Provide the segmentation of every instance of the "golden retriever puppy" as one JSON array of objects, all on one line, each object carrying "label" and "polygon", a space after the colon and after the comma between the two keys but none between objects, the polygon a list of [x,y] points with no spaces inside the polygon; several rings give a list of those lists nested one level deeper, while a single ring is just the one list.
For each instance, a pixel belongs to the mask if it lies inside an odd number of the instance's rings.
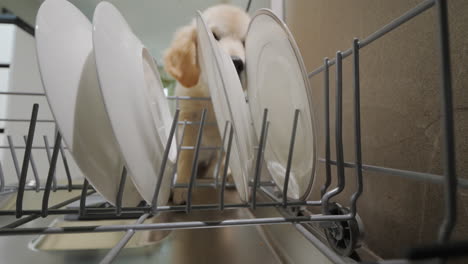
[{"label": "golden retriever puppy", "polygon": [[[182,27],[177,31],[171,44],[164,57],[165,70],[178,81],[176,92],[177,96],[210,97],[209,89],[203,79],[198,62],[197,49],[197,32],[194,20],[189,25]],[[230,5],[216,5],[205,10],[202,15],[223,51],[230,55],[238,73],[240,75],[244,68],[245,56],[244,42],[250,19],[249,15],[241,9]],[[179,121],[200,122],[202,110],[207,109],[206,123],[211,123],[216,121],[211,101],[203,100],[183,100],[179,101],[180,114]],[[219,157],[217,150],[199,150],[199,177],[212,177],[218,160],[224,157]],[[177,171],[177,183],[189,183],[194,155],[194,150],[184,150],[180,153]],[[221,146],[221,138],[217,126],[205,124],[201,146]],[[199,125],[186,125],[182,146],[195,146]],[[187,188],[176,188],[173,193],[173,203],[182,204],[186,203]]]}]

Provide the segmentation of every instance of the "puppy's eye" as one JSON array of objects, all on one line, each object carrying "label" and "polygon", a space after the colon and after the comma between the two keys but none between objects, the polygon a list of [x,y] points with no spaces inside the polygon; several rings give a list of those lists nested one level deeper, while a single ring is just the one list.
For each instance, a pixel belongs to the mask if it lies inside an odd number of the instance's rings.
[{"label": "puppy's eye", "polygon": [[216,40],[219,41],[220,39],[218,35],[216,33],[212,32],[213,35]]}]

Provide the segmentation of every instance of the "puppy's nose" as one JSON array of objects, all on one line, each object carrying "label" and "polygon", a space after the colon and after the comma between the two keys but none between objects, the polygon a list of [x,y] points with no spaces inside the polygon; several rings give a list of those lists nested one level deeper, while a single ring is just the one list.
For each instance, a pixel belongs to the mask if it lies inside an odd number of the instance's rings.
[{"label": "puppy's nose", "polygon": [[233,62],[237,72],[239,74],[243,71],[244,67],[244,64],[241,58],[237,56],[231,56],[231,58]]}]

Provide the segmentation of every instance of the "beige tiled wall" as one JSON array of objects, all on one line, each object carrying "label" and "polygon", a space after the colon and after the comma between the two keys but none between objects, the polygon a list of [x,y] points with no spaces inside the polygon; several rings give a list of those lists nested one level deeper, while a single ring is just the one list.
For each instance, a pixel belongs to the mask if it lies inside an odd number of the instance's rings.
[{"label": "beige tiled wall", "polygon": [[[438,174],[442,174],[441,155],[441,144],[438,52],[435,17],[435,9],[431,9],[379,40],[361,50],[362,151],[363,161],[367,164]],[[374,173],[365,172],[364,191],[357,207],[366,227],[366,244],[382,257],[401,257],[405,249],[412,245],[431,242],[436,238],[443,211],[443,195],[441,186]],[[286,20],[300,47],[307,69],[311,71],[323,64],[324,57],[334,57],[337,50],[345,50],[350,48],[354,37],[363,38],[418,4],[421,0],[357,0],[353,1],[331,0],[295,0],[286,2]],[[451,0],[449,4],[451,50],[456,129],[457,159],[457,171],[459,177],[467,178],[468,162],[468,0]],[[344,130],[345,160],[354,161],[354,142],[352,109],[352,75],[351,61],[348,57],[344,63]],[[323,74],[319,74],[311,80],[314,108],[318,122],[319,155],[324,158],[323,97]],[[468,190],[459,190],[458,221],[453,237],[468,239]],[[347,168],[347,188],[336,200],[348,205],[348,197],[354,191],[355,181],[353,170]],[[335,66],[330,72],[331,93],[332,137],[332,157],[335,158],[334,129]],[[318,178],[315,183],[313,198],[319,198],[318,191],[324,180],[324,167],[322,163],[318,170]]]}]

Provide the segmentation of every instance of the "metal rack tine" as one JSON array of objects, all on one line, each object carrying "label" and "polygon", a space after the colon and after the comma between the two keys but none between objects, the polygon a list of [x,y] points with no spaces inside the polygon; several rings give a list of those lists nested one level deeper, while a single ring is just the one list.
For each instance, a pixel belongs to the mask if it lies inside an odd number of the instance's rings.
[{"label": "metal rack tine", "polygon": [[336,164],[337,170],[337,178],[338,182],[336,187],[332,190],[326,193],[322,198],[322,209],[324,214],[329,214],[328,203],[329,199],[333,197],[342,192],[345,186],[344,165],[343,143],[342,134],[342,69],[342,54],[340,50],[336,54],[336,109],[335,126],[336,154],[337,160]]},{"label": "metal rack tine", "polygon": [[[373,33],[365,38],[360,42],[360,49],[370,44],[380,38],[384,36],[388,33],[394,30],[405,23],[429,9],[434,5],[434,0],[424,0],[414,8],[408,11],[399,17],[395,19],[388,24]],[[318,74],[324,70],[324,66],[321,66],[316,69],[308,73],[308,77],[309,79]],[[352,47],[342,52],[343,59],[349,56],[352,54]],[[331,59],[328,64],[330,66],[336,64],[336,59]]]},{"label": "metal rack tine", "polygon": [[13,222],[3,226],[0,228],[15,228],[27,223],[38,218],[38,215],[34,214],[23,217]]},{"label": "metal rack tine", "polygon": [[54,147],[53,152],[51,159],[48,175],[44,192],[42,204],[42,211],[41,213],[42,217],[46,217],[48,214],[48,204],[50,193],[52,182],[55,172],[58,157],[61,141],[62,138],[60,133],[57,133]]},{"label": "metal rack tine", "polygon": [[292,131],[289,149],[287,164],[285,175],[283,190],[283,207],[287,207],[287,195],[289,183],[290,173],[294,150],[294,146],[295,142],[297,129],[298,119],[300,111],[299,109],[296,109],[294,114],[294,118]]},{"label": "metal rack tine", "polygon": [[[405,178],[413,180],[430,182],[436,184],[444,184],[445,177],[435,174],[412,171],[397,169],[379,166],[364,164],[363,162],[362,166],[362,170],[372,172],[381,173],[385,174],[389,176],[393,176]],[[468,180],[461,178],[457,178],[457,187],[461,188],[468,189]],[[354,168],[356,167],[355,163],[349,162],[344,162],[344,168]],[[330,165],[336,165],[336,160],[330,160]],[[323,163],[326,161],[323,159],[318,160]]]},{"label": "metal rack tine", "polygon": [[87,179],[85,177],[83,184],[82,190],[80,198],[80,204],[79,215],[81,216],[85,216],[86,214],[86,199],[88,195],[87,191],[89,186],[89,183]]},{"label": "metal rack tine", "polygon": [[351,213],[354,217],[357,212],[357,201],[363,191],[362,166],[361,132],[360,111],[360,75],[359,52],[359,39],[355,38],[353,41],[353,77],[354,99],[354,118],[355,140],[355,148],[356,168],[355,168],[357,180],[357,188],[356,192],[352,195],[351,200]]},{"label": "metal rack tine", "polygon": [[[323,85],[325,116],[324,122],[325,142],[325,158],[318,161],[325,163],[325,182],[320,188],[321,201],[296,201],[288,198],[289,181],[293,167],[294,150],[300,112],[295,108],[282,196],[265,186],[275,186],[274,182],[262,182],[262,169],[269,130],[268,109],[264,109],[259,145],[255,147],[255,166],[252,170],[248,184],[252,189],[248,190],[251,197],[247,202],[225,203],[226,187],[235,185],[227,182],[231,153],[235,134],[233,124],[227,120],[222,137],[222,146],[202,146],[205,126],[216,125],[216,122],[209,122],[207,109],[202,110],[201,121],[179,121],[179,100],[211,100],[205,97],[171,96],[166,97],[176,101],[177,107],[162,160],[151,206],[121,207],[127,174],[127,168],[123,166],[115,208],[86,208],[87,196],[96,192],[85,178],[82,186],[73,186],[62,137],[57,128],[52,154],[46,135],[44,139],[46,152],[50,165],[45,186],[41,187],[32,150],[44,147],[33,146],[35,126],[38,122],[55,122],[51,120],[37,120],[38,104],[34,105],[31,119],[0,118],[2,122],[29,122],[28,136],[23,136],[26,146],[14,146],[13,136],[7,136],[8,146],[0,146],[0,149],[10,149],[18,182],[18,193],[16,199],[16,210],[0,210],[0,216],[15,216],[20,218],[0,228],[0,236],[21,235],[40,235],[74,233],[126,232],[120,241],[110,250],[101,263],[110,263],[114,260],[136,232],[142,230],[169,230],[234,226],[266,225],[287,223],[295,225],[299,231],[333,262],[342,263],[346,260],[321,243],[314,232],[303,225],[313,222],[326,223],[323,228],[335,228],[332,222],[355,221],[357,217],[357,202],[363,192],[363,172],[372,172],[440,184],[444,183],[445,204],[443,221],[440,225],[437,242],[432,245],[412,249],[406,259],[384,260],[378,263],[408,263],[418,260],[425,261],[430,258],[442,262],[449,258],[467,255],[468,241],[452,242],[451,238],[457,219],[457,188],[468,188],[468,180],[456,177],[454,125],[447,0],[422,0],[419,4],[365,38],[353,40],[352,47],[336,54],[336,58],[324,58],[323,65],[308,74],[309,78],[323,71],[324,75]],[[360,88],[360,50],[433,6],[437,9],[438,38],[440,51],[440,70],[441,122],[443,143],[441,160],[444,168],[444,176],[433,174],[364,164],[362,160]],[[261,208],[279,209],[283,216],[251,218],[247,217],[221,220],[210,219],[176,222],[144,223],[146,219],[157,212],[188,212],[198,210],[256,209]],[[100,215],[109,213],[115,216],[124,216],[138,214],[139,218],[134,224],[63,227],[19,227],[40,217],[76,214],[83,216],[87,214]],[[343,59],[353,56],[353,103],[355,162],[345,162],[343,145]],[[331,199],[344,191],[347,182],[345,168],[351,168],[356,174],[356,188],[350,197],[350,211],[340,215],[330,215]],[[158,206],[158,197],[164,177],[170,177],[172,188],[188,188],[186,205],[170,205]],[[220,157],[216,162],[213,181],[200,183],[196,180],[200,151],[214,151]],[[330,68],[336,64],[336,75],[335,134],[336,160],[331,159],[330,110]],[[192,169],[189,182],[181,184],[175,182],[180,151],[193,151]],[[205,204],[192,204],[193,187],[219,187],[220,184],[219,203]],[[24,192],[28,190],[44,190],[41,208],[23,210]],[[50,190],[70,190],[82,188],[80,195],[49,207]],[[186,125],[199,125],[195,146],[183,146]],[[180,134],[182,139],[177,144],[177,152],[174,170],[165,172],[171,145]],[[61,155],[69,185],[57,185],[56,168],[59,154]],[[293,212],[282,208],[321,206],[322,214],[305,211]],[[8,186],[0,160],[0,192],[14,190],[15,186]],[[29,163],[32,168],[36,186],[26,186]],[[0,92],[7,95],[43,96],[43,93],[16,92]],[[332,166],[337,166],[337,185],[332,187]],[[21,165],[16,153],[17,149],[24,149],[25,153]],[[345,239],[342,244],[347,248],[356,247],[353,241]],[[79,208],[62,208],[67,205],[79,199]],[[329,246],[337,248],[341,241],[328,239]],[[269,202],[257,201],[257,194],[269,198]],[[343,229],[353,229],[349,225]],[[362,235],[358,229],[357,237]]]},{"label": "metal rack tine", "polygon": [[[13,122],[30,122],[30,119],[11,118],[0,118],[0,121]],[[35,122],[40,123],[55,123],[55,120],[49,119],[39,119]]]},{"label": "metal rack tine", "polygon": [[5,181],[4,174],[1,161],[0,162],[0,192],[3,192],[5,187]]},{"label": "metal rack tine", "polygon": [[155,189],[152,202],[152,214],[156,213],[160,189],[162,184],[168,158],[174,137],[176,129],[178,125],[178,120],[180,111],[181,110],[177,109],[174,115],[170,131],[165,148],[163,157],[160,168],[158,180]]},{"label": "metal rack tine", "polygon": [[[125,246],[130,240],[132,238],[136,231],[133,229],[129,229],[119,242],[111,249],[101,261],[100,264],[105,264],[112,263],[113,261]],[[141,224],[149,217],[149,214],[142,214],[135,223],[136,225]]]},{"label": "metal rack tine", "polygon": [[[267,186],[260,185],[258,189],[271,198],[274,197],[273,202],[258,202],[256,206],[259,207],[280,207],[282,204],[281,199],[277,198],[275,194],[271,193],[271,191],[265,188]],[[54,207],[49,207],[48,215],[55,215],[76,214],[80,214],[80,208],[71,208],[57,209],[61,207],[50,210]],[[185,205],[166,205],[162,206],[158,206],[158,212],[185,212]],[[202,204],[192,205],[192,210],[202,211],[219,210],[219,203],[210,203],[208,204]],[[147,206],[138,206],[136,207],[122,207],[122,212],[137,213],[151,213],[151,207]],[[86,208],[86,212],[97,214],[103,213],[110,214],[115,213],[115,207],[107,207],[105,208]],[[319,201],[289,201],[288,206],[320,206]],[[235,209],[246,208],[250,208],[250,203],[246,202],[239,203],[225,203],[223,208]],[[23,215],[41,214],[41,209],[30,209],[28,210],[23,210]],[[8,216],[15,215],[15,210],[0,210],[0,216]],[[87,191],[88,196],[96,191],[92,189]],[[76,200],[80,202],[81,193]]]},{"label": "metal rack tine", "polygon": [[268,109],[265,108],[264,111],[263,115],[261,132],[259,145],[258,145],[256,161],[255,171],[253,185],[252,184],[251,203],[252,210],[256,208],[256,194],[259,180],[261,172],[261,170],[263,159],[263,155],[266,143],[267,133],[269,124],[267,121],[268,113]]},{"label": "metal rack tine", "polygon": [[[32,221],[40,217],[40,214],[36,213],[34,213],[13,222],[2,227],[0,228],[15,228]],[[61,202],[50,207],[49,206],[49,210],[58,210],[58,209],[70,204],[80,199],[80,196],[76,196],[74,197],[69,199]],[[85,195],[90,195],[96,192],[93,190],[89,192]]]},{"label": "metal rack tine", "polygon": [[[182,148],[182,144],[184,139],[185,133],[185,129],[187,125],[187,121],[185,119],[182,123],[178,121],[178,124],[182,124],[183,126],[182,131],[183,132],[179,133],[179,126],[176,127],[176,138],[180,136],[179,142],[177,142],[177,149],[175,166],[174,166],[172,175],[171,184],[171,190],[173,189],[176,183],[176,177],[180,152]],[[179,103],[179,99],[176,95],[173,100],[175,100],[175,109],[178,110],[180,109]],[[168,98],[168,96],[165,97]]]},{"label": "metal rack tine", "polygon": [[[48,139],[46,135],[43,136],[45,147],[45,149],[49,163],[49,167],[51,163],[51,161],[50,147],[49,144]],[[54,172],[53,179],[53,183],[52,188],[54,192],[57,190],[57,183],[55,175],[55,170]]]},{"label": "metal rack tine", "polygon": [[179,106],[178,102],[181,100],[187,100],[204,101],[210,101],[211,99],[211,97],[200,97],[182,96],[167,96],[165,97],[169,100],[176,100],[176,108],[179,108]]},{"label": "metal rack tine", "polygon": [[116,198],[116,202],[115,206],[116,210],[116,215],[119,216],[121,215],[122,203],[123,194],[125,186],[127,175],[127,170],[125,166],[123,166],[122,170],[121,177],[120,181]]},{"label": "metal rack tine", "polygon": [[449,241],[452,232],[455,226],[457,214],[457,185],[454,128],[452,91],[451,74],[450,49],[449,40],[449,30],[447,12],[447,2],[444,0],[437,0],[436,5],[438,20],[440,59],[440,71],[441,81],[440,86],[442,99],[441,106],[441,110],[443,138],[443,162],[445,181],[445,212],[444,219],[440,227],[439,234],[439,242],[445,242]]},{"label": "metal rack tine", "polygon": [[214,172],[215,185],[216,189],[218,187],[219,177],[219,172],[223,159],[222,157],[224,153],[225,140],[226,140],[227,133],[229,121],[226,121],[224,128],[223,135],[222,139],[221,146],[218,153],[218,159]]},{"label": "metal rack tine", "polygon": [[[177,148],[176,160],[174,166],[172,176],[171,187],[175,187],[174,186],[176,183],[176,177],[179,159],[181,150],[182,150],[182,147],[185,135],[185,130],[187,125],[187,121],[183,121],[182,129],[179,141]],[[176,132],[177,134],[177,131]]]},{"label": "metal rack tine", "polygon": [[203,108],[200,124],[195,147],[190,180],[187,192],[187,200],[186,211],[188,214],[191,210],[192,200],[191,202],[192,196],[192,191],[198,169],[198,161],[200,148],[202,141],[203,130],[205,122],[207,110],[206,107],[204,110]]},{"label": "metal rack tine", "polygon": [[[38,174],[37,169],[32,152],[30,154],[30,160],[31,166],[33,173],[33,175],[35,179],[35,188],[36,192],[39,192],[40,190],[40,179]],[[27,136],[23,136],[24,141],[27,146]]]},{"label": "metal rack tine", "polygon": [[15,170],[18,180],[20,180],[20,170],[17,157],[16,154],[15,148],[12,137],[9,135],[7,135],[7,139],[9,146],[13,162]]},{"label": "metal rack tine", "polygon": [[[223,172],[220,194],[219,200],[220,200],[219,204],[219,208],[221,211],[224,210],[225,205],[224,198],[224,193],[226,185],[228,171],[229,169],[229,163],[230,157],[234,131],[232,126],[231,126],[229,121],[227,121],[226,124],[226,129],[228,125],[230,128],[227,150],[226,152],[224,165]],[[224,148],[224,144],[223,142],[223,146]]]},{"label": "metal rack tine", "polygon": [[17,194],[16,201],[16,218],[20,218],[23,214],[22,209],[23,211],[23,201],[24,193],[26,182],[27,174],[29,166],[31,154],[31,149],[33,142],[36,123],[38,112],[39,106],[38,104],[34,104],[32,109],[31,120],[29,127],[26,145],[21,172],[20,180],[19,181]]},{"label": "metal rack tine", "polygon": [[325,137],[325,161],[326,159],[325,168],[325,182],[321,189],[321,198],[326,193],[331,183],[331,169],[330,158],[331,154],[330,145],[330,117],[329,110],[330,112],[329,85],[329,59],[326,57],[324,60],[324,106],[324,113],[325,117],[324,121]]},{"label": "metal rack tine", "polygon": [[60,153],[62,157],[62,160],[66,174],[67,179],[68,183],[68,191],[71,192],[72,190],[72,185],[73,185],[70,171],[66,155],[63,145],[61,143],[60,148]]},{"label": "metal rack tine", "polygon": [[136,231],[149,230],[175,230],[184,229],[207,228],[216,228],[230,226],[242,226],[291,223],[302,223],[332,221],[347,221],[353,219],[348,215],[326,215],[316,214],[318,215],[304,216],[284,217],[280,216],[276,217],[249,218],[241,219],[233,219],[209,221],[184,221],[157,223],[141,224],[111,225],[74,226],[62,227],[36,227],[17,229],[0,229],[0,236],[23,235],[31,235],[40,234],[45,235],[52,234],[83,233],[116,232],[126,231],[130,229],[135,229]]},{"label": "metal rack tine", "polygon": [[[37,149],[45,149],[45,146],[32,146],[31,150],[32,149],[34,150]],[[9,149],[11,148],[7,145],[0,145],[0,149]],[[21,146],[17,146],[13,147],[17,150],[20,149],[25,149],[25,146],[23,145]],[[67,147],[65,147],[64,150],[67,150]]]},{"label": "metal rack tine", "polygon": [[45,93],[26,92],[18,92],[6,91],[2,91],[1,90],[0,95],[9,95],[26,96],[45,96]]}]

